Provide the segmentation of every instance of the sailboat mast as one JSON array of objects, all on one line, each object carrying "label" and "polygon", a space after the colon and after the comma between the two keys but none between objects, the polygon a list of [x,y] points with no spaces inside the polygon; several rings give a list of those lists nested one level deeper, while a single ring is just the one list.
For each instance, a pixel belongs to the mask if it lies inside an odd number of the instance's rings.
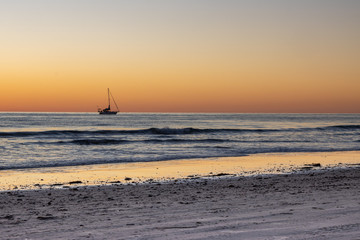
[{"label": "sailboat mast", "polygon": [[110,110],[110,96],[109,87],[108,90],[108,107]]}]

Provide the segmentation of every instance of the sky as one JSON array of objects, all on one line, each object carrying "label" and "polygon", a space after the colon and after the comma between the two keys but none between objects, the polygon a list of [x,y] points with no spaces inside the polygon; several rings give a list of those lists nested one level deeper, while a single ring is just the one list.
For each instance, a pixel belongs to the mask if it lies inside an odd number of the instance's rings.
[{"label": "sky", "polygon": [[109,88],[122,112],[225,112],[243,113],[360,113],[360,1],[354,0],[217,0],[133,0],[129,1],[91,0],[0,0],[0,111],[85,112],[96,112],[98,107],[105,107],[107,103],[107,88]]}]

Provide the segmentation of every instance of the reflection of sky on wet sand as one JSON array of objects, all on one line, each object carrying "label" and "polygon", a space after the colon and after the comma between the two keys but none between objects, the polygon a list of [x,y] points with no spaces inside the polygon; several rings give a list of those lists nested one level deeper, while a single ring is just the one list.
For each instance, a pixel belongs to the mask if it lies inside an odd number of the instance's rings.
[{"label": "reflection of sky on wet sand", "polygon": [[[321,167],[348,166],[352,164],[360,164],[360,151],[347,152],[299,153],[273,154],[260,154],[242,157],[231,157],[207,159],[174,160],[170,161],[139,163],[106,164],[100,165],[69,167],[47,168],[33,170],[29,169],[14,171],[0,171],[0,190],[17,189],[37,189],[43,187],[59,187],[81,185],[94,185],[118,183],[124,183],[171,180],[198,177],[213,177],[222,173],[246,176],[260,174],[267,174],[292,172],[300,170],[308,164],[320,163]],[[69,182],[81,181],[81,184],[75,183],[70,185]],[[319,167],[314,167],[308,166],[308,168],[315,169],[319,169]]]}]

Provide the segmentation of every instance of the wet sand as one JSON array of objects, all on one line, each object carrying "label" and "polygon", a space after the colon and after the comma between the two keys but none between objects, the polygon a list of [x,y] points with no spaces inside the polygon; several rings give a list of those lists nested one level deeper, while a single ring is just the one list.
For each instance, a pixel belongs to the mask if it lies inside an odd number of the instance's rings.
[{"label": "wet sand", "polygon": [[351,151],[349,152],[298,153],[270,154],[258,154],[249,156],[237,157],[230,157],[207,159],[199,159],[177,160],[153,162],[110,164],[103,164],[86,166],[45,168],[35,169],[13,170],[6,170],[0,171],[0,190],[57,188],[64,188],[76,186],[102,185],[120,183],[162,182],[186,179],[201,178],[212,178],[225,175],[232,176],[247,176],[263,174],[273,174],[290,173],[305,170],[312,170],[337,167],[345,167],[354,164],[360,163],[360,151]]},{"label": "wet sand", "polygon": [[[116,183],[93,186],[83,186],[76,184],[63,185],[58,188],[48,188],[33,190],[16,190],[0,192],[0,239],[348,239],[360,239],[360,172],[359,162],[339,165],[338,158],[336,167],[324,167],[325,163],[313,161],[291,173],[246,176],[218,174],[202,177],[190,176],[183,180],[170,179],[162,182],[124,184]],[[283,159],[279,166],[284,167]]]}]

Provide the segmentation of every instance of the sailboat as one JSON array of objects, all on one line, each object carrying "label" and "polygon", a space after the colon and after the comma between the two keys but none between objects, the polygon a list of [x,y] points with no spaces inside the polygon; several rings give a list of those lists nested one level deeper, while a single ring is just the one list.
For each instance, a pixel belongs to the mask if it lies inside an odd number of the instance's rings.
[{"label": "sailboat", "polygon": [[[111,93],[110,92],[109,87],[108,89],[108,107],[103,109],[99,108],[98,110],[99,114],[101,114],[114,115],[118,113],[119,111],[118,107]],[[115,111],[111,110],[110,101],[110,95],[117,109],[117,111]]]}]

